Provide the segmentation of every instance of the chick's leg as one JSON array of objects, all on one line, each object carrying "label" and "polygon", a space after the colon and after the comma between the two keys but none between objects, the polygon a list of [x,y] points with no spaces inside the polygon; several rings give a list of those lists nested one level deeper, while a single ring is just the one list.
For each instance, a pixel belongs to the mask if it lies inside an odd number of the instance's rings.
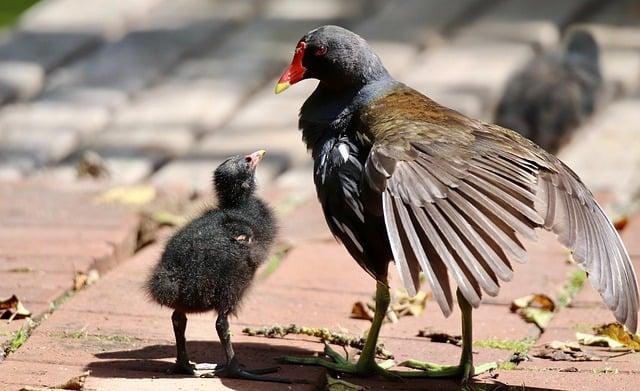
[{"label": "chick's leg", "polygon": [[195,375],[195,365],[190,362],[186,348],[185,330],[186,330],[187,319],[186,314],[178,310],[174,310],[171,318],[175,337],[177,354],[176,362],[173,367],[169,371],[169,373],[184,374]]},{"label": "chick's leg", "polygon": [[216,364],[201,363],[197,364],[190,362],[186,348],[186,342],[185,333],[187,322],[187,318],[185,313],[175,309],[172,315],[172,321],[176,343],[177,356],[175,365],[167,371],[172,374],[177,374],[198,375],[197,371],[202,370],[214,370],[220,367]]},{"label": "chick's leg", "polygon": [[216,328],[220,341],[224,348],[226,359],[226,364],[220,368],[211,373],[202,374],[203,377],[217,377],[238,378],[250,380],[283,383],[294,383],[290,379],[267,376],[262,375],[278,371],[278,367],[252,370],[247,370],[238,362],[232,345],[229,332],[228,313],[220,313],[216,321]]}]

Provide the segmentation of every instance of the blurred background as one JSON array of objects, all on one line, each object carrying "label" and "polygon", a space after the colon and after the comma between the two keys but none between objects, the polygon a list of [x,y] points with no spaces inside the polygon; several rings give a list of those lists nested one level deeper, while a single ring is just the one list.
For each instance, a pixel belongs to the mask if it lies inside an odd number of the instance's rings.
[{"label": "blurred background", "polygon": [[592,32],[600,48],[601,89],[595,109],[560,146],[558,153],[595,191],[611,193],[619,203],[630,204],[640,185],[640,0],[422,0],[390,1],[374,0],[180,0],[0,0],[0,181],[32,181],[90,185],[150,183],[175,194],[191,194],[209,190],[211,172],[224,157],[263,148],[269,153],[259,172],[262,188],[274,187],[312,193],[311,162],[297,132],[297,111],[317,82],[305,81],[276,97],[273,93],[274,82],[290,60],[297,40],[312,28],[326,24],[338,24],[353,30],[370,42],[394,76],[445,105],[482,120],[491,121],[508,83],[537,57],[560,54],[566,32],[579,26]]}]

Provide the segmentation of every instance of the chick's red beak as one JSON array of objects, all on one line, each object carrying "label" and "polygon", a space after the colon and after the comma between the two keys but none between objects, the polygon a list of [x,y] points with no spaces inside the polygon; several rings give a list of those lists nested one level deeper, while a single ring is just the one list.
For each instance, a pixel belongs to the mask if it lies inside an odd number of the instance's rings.
[{"label": "chick's red beak", "polygon": [[300,41],[296,47],[292,62],[279,79],[275,88],[275,93],[277,94],[282,92],[292,85],[302,80],[304,76],[306,69],[302,64],[302,62],[306,46],[305,41]]},{"label": "chick's red beak", "polygon": [[245,161],[249,163],[250,167],[253,169],[255,169],[259,163],[263,158],[266,152],[265,150],[259,150],[255,152],[245,156]]}]

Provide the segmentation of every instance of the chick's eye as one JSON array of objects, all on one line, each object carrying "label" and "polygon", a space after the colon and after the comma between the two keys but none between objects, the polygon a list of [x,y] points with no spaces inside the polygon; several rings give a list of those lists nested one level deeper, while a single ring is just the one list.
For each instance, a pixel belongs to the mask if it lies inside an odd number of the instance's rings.
[{"label": "chick's eye", "polygon": [[325,46],[318,46],[314,51],[314,55],[320,57],[320,56],[324,56],[327,52],[327,47]]}]

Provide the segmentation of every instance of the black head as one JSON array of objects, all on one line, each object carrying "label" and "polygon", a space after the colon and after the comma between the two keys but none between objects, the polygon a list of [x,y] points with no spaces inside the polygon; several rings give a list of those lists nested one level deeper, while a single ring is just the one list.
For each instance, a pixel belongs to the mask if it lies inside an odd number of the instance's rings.
[{"label": "black head", "polygon": [[380,59],[373,51],[365,40],[353,32],[338,26],[327,25],[311,31],[301,38],[296,47],[291,65],[285,70],[276,87],[276,93],[280,93],[290,86],[302,80],[312,78],[317,79],[329,87],[338,89],[361,86],[369,82],[381,79],[389,76]]},{"label": "black head", "polygon": [[566,40],[566,52],[565,56],[571,61],[586,62],[594,64],[598,64],[599,60],[599,47],[594,37],[589,31],[577,29],[568,33]]},{"label": "black head", "polygon": [[265,153],[263,149],[247,155],[237,155],[229,158],[217,167],[213,176],[213,181],[218,198],[220,207],[231,207],[240,205],[253,195],[256,187],[255,176],[255,170]]}]

